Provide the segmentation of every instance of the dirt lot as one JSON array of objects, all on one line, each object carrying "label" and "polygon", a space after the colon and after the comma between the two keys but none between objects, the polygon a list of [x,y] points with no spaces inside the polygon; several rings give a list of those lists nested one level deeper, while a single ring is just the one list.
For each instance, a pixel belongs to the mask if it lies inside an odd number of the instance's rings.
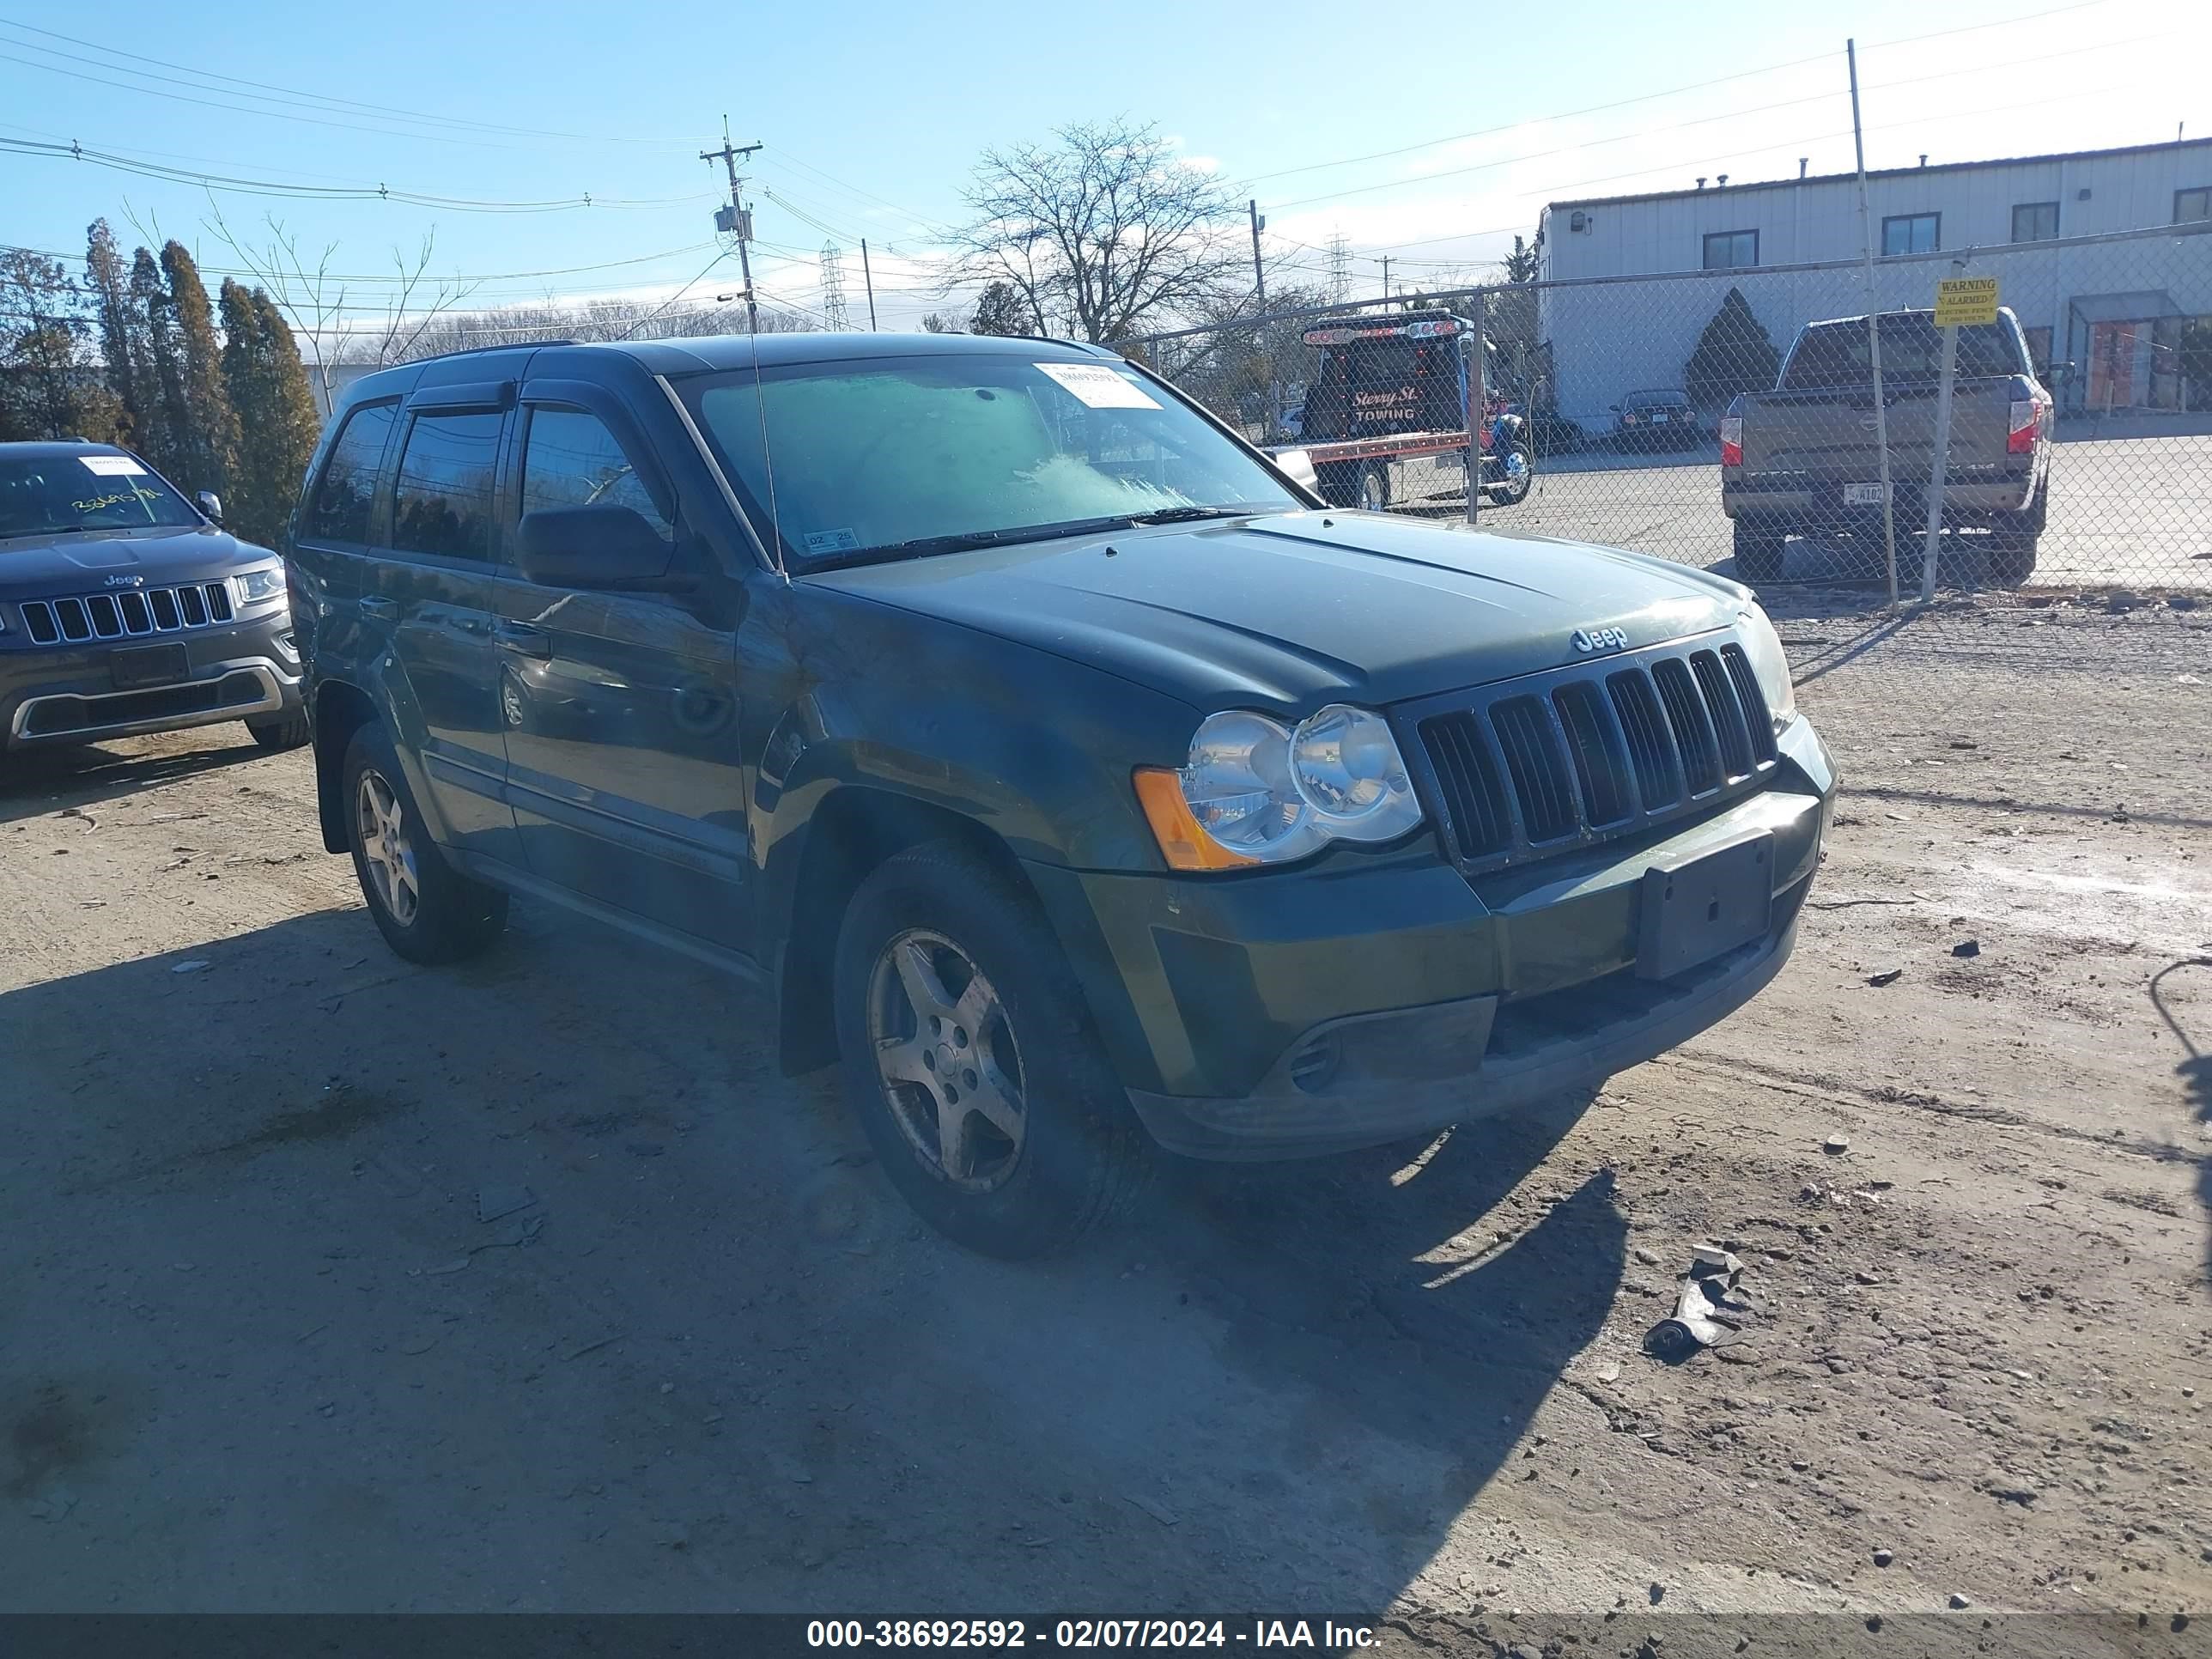
[{"label": "dirt lot", "polygon": [[[305,757],[259,757],[231,727],[40,760],[0,791],[0,1608],[786,1610],[837,1613],[1394,1610],[1419,1641],[1487,1653],[1542,1613],[1620,1614],[1621,1641],[1674,1612],[2118,1611],[2166,1621],[2212,1589],[2207,1217],[2212,1180],[2212,622],[2203,611],[2001,608],[1887,623],[1807,594],[1783,629],[1848,787],[1798,956],[1768,994],[1688,1048],[1529,1120],[1449,1135],[1426,1152],[1255,1174],[1170,1171],[1141,1222],[1070,1261],[1021,1267],[976,1261],[921,1232],[872,1168],[826,1080],[777,1077],[750,992],[535,906],[480,965],[425,972],[390,956],[314,832]],[[1761,1308],[1743,1345],[1670,1370],[1638,1351],[1698,1242],[1738,1249]]]}]

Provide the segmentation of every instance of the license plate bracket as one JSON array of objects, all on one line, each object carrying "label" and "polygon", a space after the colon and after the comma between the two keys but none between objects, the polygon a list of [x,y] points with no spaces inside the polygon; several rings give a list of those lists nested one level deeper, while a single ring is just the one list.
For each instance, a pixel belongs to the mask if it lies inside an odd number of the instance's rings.
[{"label": "license plate bracket", "polygon": [[186,647],[182,642],[118,650],[111,653],[108,661],[112,682],[118,691],[171,684],[189,678],[191,670]]},{"label": "license plate bracket", "polygon": [[1718,848],[1673,864],[1648,867],[1642,885],[1636,973],[1643,979],[1665,980],[1764,936],[1770,925],[1772,899],[1773,839],[1769,832],[1757,831]]},{"label": "license plate bracket", "polygon": [[1847,507],[1880,507],[1885,502],[1885,486],[1879,482],[1867,483],[1847,483],[1843,485],[1843,504]]}]

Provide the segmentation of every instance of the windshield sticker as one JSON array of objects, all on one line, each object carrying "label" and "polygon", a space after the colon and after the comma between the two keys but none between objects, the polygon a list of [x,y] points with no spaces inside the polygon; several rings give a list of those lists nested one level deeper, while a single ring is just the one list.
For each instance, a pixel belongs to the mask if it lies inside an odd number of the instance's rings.
[{"label": "windshield sticker", "polygon": [[1161,405],[1138,384],[1106,365],[1045,362],[1033,365],[1091,409],[1161,409]]},{"label": "windshield sticker", "polygon": [[848,528],[841,528],[805,533],[803,538],[806,550],[811,554],[823,554],[856,550],[861,545],[854,532]]},{"label": "windshield sticker", "polygon": [[147,469],[137,460],[128,456],[112,455],[88,455],[77,458],[88,471],[99,477],[131,477],[145,476]]}]

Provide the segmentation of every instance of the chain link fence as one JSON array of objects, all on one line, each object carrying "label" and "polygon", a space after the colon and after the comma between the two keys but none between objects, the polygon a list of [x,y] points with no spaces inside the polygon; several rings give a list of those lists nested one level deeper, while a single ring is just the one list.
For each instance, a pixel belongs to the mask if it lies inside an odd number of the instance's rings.
[{"label": "chain link fence", "polygon": [[[1330,501],[1638,549],[1751,581],[1882,582],[1915,593],[1927,575],[1943,586],[2212,589],[2212,223],[1971,250],[1844,262],[1511,285],[1264,316],[1146,337],[1131,349],[1259,444],[1303,452]],[[2002,314],[1954,331],[1950,394],[1944,397],[1945,334],[1930,315],[1939,278],[1995,278]],[[1480,487],[1468,500],[1468,455]]]}]

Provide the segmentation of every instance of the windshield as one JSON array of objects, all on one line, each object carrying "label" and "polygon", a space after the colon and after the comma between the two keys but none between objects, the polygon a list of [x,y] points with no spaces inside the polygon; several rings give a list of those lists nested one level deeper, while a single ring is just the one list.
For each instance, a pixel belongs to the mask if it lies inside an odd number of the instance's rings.
[{"label": "windshield", "polygon": [[133,458],[119,453],[0,455],[0,539],[95,530],[149,527],[191,527],[201,522],[198,514],[173,488]]},{"label": "windshield", "polygon": [[[1783,390],[1809,390],[1870,386],[1872,379],[1869,337],[1865,319],[1821,325],[1806,331],[1791,353],[1781,382]],[[1941,374],[1942,338],[1929,312],[1883,314],[1879,319],[1885,383],[1936,380]],[[1955,371],[1961,377],[2005,375],[2026,371],[2026,366],[2011,325],[2002,319],[1996,323],[1960,327]]]},{"label": "windshield", "polygon": [[775,530],[789,568],[914,555],[985,541],[1013,540],[1180,509],[1268,512],[1305,505],[1262,465],[1175,397],[1117,363],[1044,362],[981,355],[790,365],[744,371],[690,380],[681,390],[758,527]]}]

